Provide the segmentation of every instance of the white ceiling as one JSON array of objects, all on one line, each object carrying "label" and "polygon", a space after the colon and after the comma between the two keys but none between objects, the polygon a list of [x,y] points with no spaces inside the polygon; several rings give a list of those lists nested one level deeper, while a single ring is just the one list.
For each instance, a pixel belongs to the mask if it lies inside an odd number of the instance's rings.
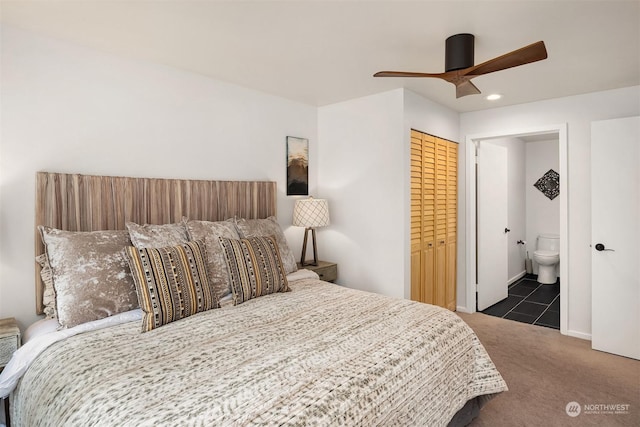
[{"label": "white ceiling", "polygon": [[[397,88],[404,87],[459,112],[463,112],[636,85],[640,85],[640,1],[429,1],[285,1],[106,1],[1,1],[1,22],[53,37],[131,58],[151,61],[186,70],[312,105],[324,105]],[[371,74],[381,70],[444,72],[444,47],[446,37],[462,32],[475,34],[475,64],[540,40],[545,42],[550,57],[546,60],[476,78],[472,81],[484,94],[456,99],[454,85],[437,79],[407,79],[373,78]],[[503,99],[491,103],[483,98],[488,93],[502,93]]]}]

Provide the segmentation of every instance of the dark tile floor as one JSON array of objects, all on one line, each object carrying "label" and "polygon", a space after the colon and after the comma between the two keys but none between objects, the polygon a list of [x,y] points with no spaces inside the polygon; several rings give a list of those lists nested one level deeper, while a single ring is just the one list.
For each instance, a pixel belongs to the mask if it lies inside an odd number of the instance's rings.
[{"label": "dark tile floor", "polygon": [[509,286],[507,298],[482,311],[482,313],[488,314],[494,316],[517,321],[556,329],[560,329],[560,298],[559,294],[560,288],[559,278],[556,284],[551,285],[541,284],[537,282],[537,276],[533,275],[527,275]]}]

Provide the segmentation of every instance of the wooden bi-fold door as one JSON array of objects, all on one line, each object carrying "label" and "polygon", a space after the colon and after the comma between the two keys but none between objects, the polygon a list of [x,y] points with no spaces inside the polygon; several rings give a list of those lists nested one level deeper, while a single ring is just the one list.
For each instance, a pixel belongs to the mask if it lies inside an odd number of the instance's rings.
[{"label": "wooden bi-fold door", "polygon": [[457,221],[457,164],[458,144],[420,132],[412,130],[411,135],[411,299],[448,308],[454,311],[456,307],[456,243]]}]

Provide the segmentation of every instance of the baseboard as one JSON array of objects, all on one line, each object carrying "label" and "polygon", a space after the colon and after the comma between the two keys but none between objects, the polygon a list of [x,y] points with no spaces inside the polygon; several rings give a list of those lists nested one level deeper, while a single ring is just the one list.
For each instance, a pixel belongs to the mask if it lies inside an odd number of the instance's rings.
[{"label": "baseboard", "polygon": [[472,311],[468,310],[466,306],[457,306],[456,309],[456,311],[465,313],[469,313],[469,314],[473,313]]},{"label": "baseboard", "polygon": [[577,331],[568,330],[566,335],[569,336],[585,340],[591,341],[592,337],[591,338],[591,334],[589,334]]},{"label": "baseboard", "polygon": [[523,270],[523,271],[512,278],[508,280],[507,285],[510,285],[526,275],[526,270]]}]

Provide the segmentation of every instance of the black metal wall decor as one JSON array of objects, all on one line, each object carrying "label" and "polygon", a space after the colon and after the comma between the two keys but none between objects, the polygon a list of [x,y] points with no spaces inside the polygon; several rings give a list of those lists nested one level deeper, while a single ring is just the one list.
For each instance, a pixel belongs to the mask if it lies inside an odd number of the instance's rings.
[{"label": "black metal wall decor", "polygon": [[548,170],[534,185],[537,189],[541,191],[545,196],[552,200],[559,195],[559,174],[552,169]]}]

